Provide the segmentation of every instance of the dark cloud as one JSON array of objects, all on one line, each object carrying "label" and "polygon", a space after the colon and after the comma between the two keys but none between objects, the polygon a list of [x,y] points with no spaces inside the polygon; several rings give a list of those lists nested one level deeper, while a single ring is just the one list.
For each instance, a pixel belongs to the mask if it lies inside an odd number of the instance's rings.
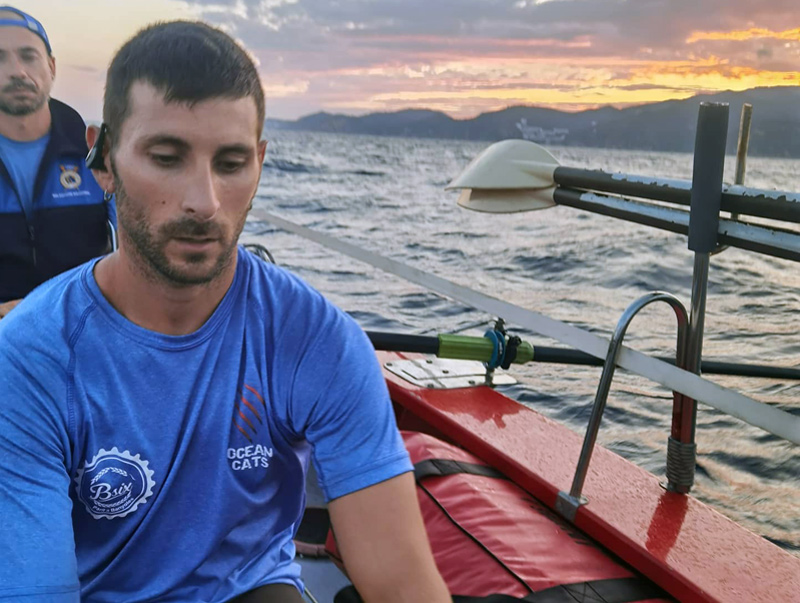
[{"label": "dark cloud", "polygon": [[[345,104],[348,99],[428,88],[432,95],[425,102],[436,103],[436,91],[519,89],[575,90],[598,85],[582,68],[591,60],[595,70],[603,69],[627,91],[659,90],[681,92],[703,85],[695,80],[692,88],[641,81],[651,63],[674,63],[662,72],[671,75],[686,73],[739,77],[750,70],[800,71],[800,45],[770,38],[735,40],[700,35],[696,32],[729,32],[757,27],[780,32],[800,25],[796,0],[552,0],[541,3],[523,0],[189,0],[206,20],[224,27],[242,41],[258,57],[267,85],[304,88],[305,92],[292,97],[295,101]],[[556,81],[552,69],[538,78],[538,65],[548,62],[560,70]],[[464,102],[487,107],[492,102],[482,98]],[[479,59],[482,71],[478,73],[467,67]],[[531,68],[520,71],[520,64],[527,61]],[[276,98],[271,106],[280,107],[283,100]],[[492,60],[491,68],[484,69],[486,59]],[[393,108],[392,101],[385,100],[384,107]],[[466,66],[442,69],[455,63]],[[638,78],[625,85],[634,74]]]},{"label": "dark cloud", "polygon": [[191,2],[201,8],[211,5],[244,9],[246,18],[216,10],[205,15],[212,21],[225,22],[239,29],[246,27],[261,33],[247,42],[258,45],[263,37],[267,45],[288,49],[312,47],[321,41],[389,38],[400,46],[405,35],[408,50],[415,50],[419,39],[429,38],[428,42],[446,47],[455,41],[467,41],[472,39],[527,40],[545,39],[569,41],[590,37],[594,43],[591,52],[637,49],[641,47],[668,50],[682,44],[693,31],[724,31],[749,28],[755,22],[761,27],[781,30],[798,21],[795,0],[553,0],[538,5],[532,0],[343,0],[299,0],[288,2],[280,0],[234,0],[224,1],[205,0]]},{"label": "dark cloud", "polygon": [[[228,26],[251,47],[265,51],[283,51],[299,57],[310,54],[316,59],[327,57],[326,64],[339,60],[344,65],[354,65],[353,55],[358,55],[362,64],[364,49],[374,49],[383,52],[401,51],[412,57],[420,53],[445,55],[456,52],[467,56],[485,52],[490,45],[499,56],[524,49],[524,42],[551,41],[550,46],[530,46],[529,53],[549,54],[556,51],[575,56],[594,56],[648,53],[659,58],[686,53],[686,40],[694,31],[725,31],[750,28],[752,24],[780,30],[797,21],[796,0],[555,0],[539,4],[531,0],[326,0],[195,0],[191,3],[203,10],[206,19]],[[588,42],[584,47],[560,45],[581,41]],[[371,58],[381,63],[383,53]]]}]

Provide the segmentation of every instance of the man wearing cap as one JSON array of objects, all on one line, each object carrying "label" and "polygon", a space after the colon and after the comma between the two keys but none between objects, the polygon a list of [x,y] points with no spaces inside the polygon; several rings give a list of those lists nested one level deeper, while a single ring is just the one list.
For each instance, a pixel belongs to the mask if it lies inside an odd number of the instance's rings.
[{"label": "man wearing cap", "polygon": [[104,201],[104,194],[85,165],[86,147],[84,121],[71,107],[49,97],[55,75],[55,61],[47,35],[41,23],[26,13],[9,6],[0,6],[0,319],[4,316],[31,290],[46,280],[107,251],[109,244],[108,222],[115,223],[115,211],[109,195]]}]

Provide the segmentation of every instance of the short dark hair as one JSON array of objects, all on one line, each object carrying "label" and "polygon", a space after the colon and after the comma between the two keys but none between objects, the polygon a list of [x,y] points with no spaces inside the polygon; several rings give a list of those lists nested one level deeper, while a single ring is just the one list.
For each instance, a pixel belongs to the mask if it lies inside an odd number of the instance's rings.
[{"label": "short dark hair", "polygon": [[243,49],[226,33],[201,22],[175,21],[154,24],[142,29],[122,46],[113,59],[108,71],[104,98],[103,119],[112,134],[112,145],[130,111],[130,87],[137,81],[147,82],[163,93],[166,102],[183,102],[191,105],[204,100],[220,97],[234,99],[253,97],[257,108],[259,137],[262,131],[265,114],[265,101],[260,79],[254,63]]}]

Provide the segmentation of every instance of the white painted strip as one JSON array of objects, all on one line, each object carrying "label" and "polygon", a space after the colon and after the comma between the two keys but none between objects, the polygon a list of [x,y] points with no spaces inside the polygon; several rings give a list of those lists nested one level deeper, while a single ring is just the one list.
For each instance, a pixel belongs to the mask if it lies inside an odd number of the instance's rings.
[{"label": "white painted strip", "polygon": [[770,228],[738,221],[734,221],[720,218],[718,234],[733,236],[769,247],[785,250],[800,256],[800,233],[775,230]]},{"label": "white painted strip", "polygon": [[[571,346],[599,358],[605,358],[608,349],[609,341],[581,329],[492,297],[363,249],[325,234],[307,228],[262,210],[253,210],[251,214],[253,218],[270,222],[281,228],[448,297]],[[623,346],[618,357],[618,366],[645,377],[789,441],[800,445],[800,417],[759,402],[735,391],[724,388],[687,371]]]}]

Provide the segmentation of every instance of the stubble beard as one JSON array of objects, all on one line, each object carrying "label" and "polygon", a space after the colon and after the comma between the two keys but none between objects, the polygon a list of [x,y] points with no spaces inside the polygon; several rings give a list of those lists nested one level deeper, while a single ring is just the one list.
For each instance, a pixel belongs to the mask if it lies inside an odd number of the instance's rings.
[{"label": "stubble beard", "polygon": [[[229,268],[234,261],[238,239],[246,220],[247,212],[243,215],[233,232],[227,235],[217,222],[201,222],[187,217],[161,225],[155,232],[143,210],[142,205],[127,195],[122,181],[114,169],[115,196],[120,237],[134,264],[148,280],[156,281],[178,288],[212,284]],[[202,237],[213,237],[219,240],[222,248],[213,264],[205,270],[192,270],[192,266],[198,268],[208,260],[208,254],[204,252],[182,255],[187,267],[175,264],[167,255],[166,248],[171,239],[179,236]]]},{"label": "stubble beard", "polygon": [[48,94],[39,93],[32,98],[25,100],[14,100],[11,94],[16,90],[22,89],[34,92],[38,90],[32,85],[24,83],[16,83],[4,87],[0,96],[0,112],[13,117],[23,117],[37,112],[44,106],[48,99]]}]

